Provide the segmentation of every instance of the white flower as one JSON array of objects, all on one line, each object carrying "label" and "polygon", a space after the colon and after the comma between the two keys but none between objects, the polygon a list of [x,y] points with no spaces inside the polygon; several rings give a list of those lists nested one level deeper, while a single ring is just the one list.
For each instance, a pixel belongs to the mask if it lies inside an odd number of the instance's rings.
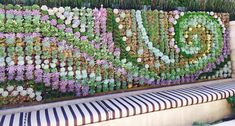
[{"label": "white flower", "polygon": [[126,29],[126,35],[127,37],[131,37],[132,36],[132,32],[129,28],[127,31]]},{"label": "white flower", "polygon": [[27,93],[29,94],[33,93],[33,89],[31,88],[27,88]]},{"label": "white flower", "polygon": [[54,13],[57,13],[58,12],[58,8],[54,7],[53,10]]},{"label": "white flower", "polygon": [[42,96],[36,96],[36,100],[39,101],[43,100],[42,99]]},{"label": "white flower", "polygon": [[61,70],[59,71],[64,72],[65,70],[65,68],[63,67],[59,69]]},{"label": "white flower", "polygon": [[179,15],[177,15],[179,14],[175,15],[175,19],[179,19]]},{"label": "white flower", "polygon": [[85,32],[86,31],[85,28],[81,28],[80,30],[81,32]]},{"label": "white flower", "polygon": [[177,21],[173,21],[175,22],[172,24],[176,25],[177,23]]},{"label": "white flower", "polygon": [[122,59],[121,61],[123,64],[126,63],[127,60],[126,59]]},{"label": "white flower", "polygon": [[126,51],[128,51],[129,52],[131,48],[128,46],[126,47]]},{"label": "white flower", "polygon": [[38,96],[39,96],[43,93],[39,91],[38,91],[34,93]]},{"label": "white flower", "polygon": [[46,5],[43,5],[42,4],[41,9],[45,11],[49,9],[48,8]]},{"label": "white flower", "polygon": [[212,12],[208,13],[212,16],[214,15],[214,12]]},{"label": "white flower", "polygon": [[33,64],[33,61],[32,60],[28,60],[27,63],[29,64]]},{"label": "white flower", "polygon": [[175,50],[177,48],[179,47],[176,45],[174,45]]},{"label": "white flower", "polygon": [[56,66],[56,64],[54,63],[50,63],[51,68],[55,68]]},{"label": "white flower", "polygon": [[26,90],[22,90],[21,92],[20,90],[20,95],[22,96],[26,96],[27,95],[27,91]]},{"label": "white flower", "polygon": [[68,68],[69,71],[72,71],[73,68],[70,66]]},{"label": "white flower", "polygon": [[216,15],[214,15],[214,18],[218,18],[218,16]]},{"label": "white flower", "polygon": [[117,9],[115,9],[113,10],[114,14],[118,14],[119,12],[119,10]]},{"label": "white flower", "polygon": [[17,91],[22,91],[23,89],[23,87],[21,86],[17,86]]},{"label": "white flower", "polygon": [[69,76],[73,76],[74,74],[73,70],[72,72],[71,70],[68,74]]},{"label": "white flower", "polygon": [[120,14],[121,18],[125,18],[126,14],[123,12]]},{"label": "white flower", "polygon": [[58,11],[61,13],[65,12],[64,11],[64,8],[63,7],[59,7]]},{"label": "white flower", "polygon": [[121,24],[117,27],[120,29],[124,28],[123,27],[123,25]]},{"label": "white flower", "polygon": [[2,88],[0,88],[0,93],[1,95],[4,91],[4,89]]},{"label": "white flower", "polygon": [[144,51],[145,50],[142,49],[138,50],[137,54],[138,53],[140,55],[142,55]]},{"label": "white flower", "polygon": [[6,60],[6,62],[11,62],[12,60],[12,58],[11,57],[7,57]]},{"label": "white flower", "polygon": [[62,67],[66,66],[65,65],[65,62],[61,62],[60,65]]},{"label": "white flower", "polygon": [[100,77],[99,75],[98,78],[97,76],[95,80],[97,81],[101,81],[102,79],[101,75]]},{"label": "white flower", "polygon": [[74,13],[75,12],[70,12],[69,14],[71,18],[73,17]]},{"label": "white flower", "polygon": [[183,16],[184,16],[184,12],[181,12],[180,15]]},{"label": "white flower", "polygon": [[67,25],[71,24],[71,20],[67,20],[69,19],[65,20],[65,24]]},{"label": "white flower", "polygon": [[149,65],[147,64],[145,64],[145,68],[148,69],[149,67]]},{"label": "white flower", "polygon": [[143,60],[141,58],[137,58],[137,62],[141,62]]},{"label": "white flower", "polygon": [[127,37],[123,37],[122,40],[125,41],[127,40]]},{"label": "white flower", "polygon": [[44,69],[48,69],[49,67],[49,65],[44,65],[43,67]]},{"label": "white flower", "polygon": [[47,64],[49,63],[49,60],[44,60],[44,63]]},{"label": "white flower", "polygon": [[89,75],[91,78],[95,77],[95,73],[93,72]]},{"label": "white flower", "polygon": [[79,19],[79,17],[78,16],[74,16],[73,19]]},{"label": "white flower", "polygon": [[51,9],[49,9],[48,12],[49,15],[54,15],[54,11]]},{"label": "white flower", "polygon": [[7,90],[10,91],[14,90],[14,86],[7,86]]},{"label": "white flower", "polygon": [[33,93],[29,94],[30,99],[31,98],[34,98],[36,96],[35,93]]},{"label": "white flower", "polygon": [[67,16],[67,20],[70,20],[70,22],[73,20],[73,16],[69,16],[68,18]]},{"label": "white flower", "polygon": [[20,56],[19,55],[18,60],[22,61],[23,59],[24,61],[24,57]]},{"label": "white flower", "polygon": [[0,62],[0,67],[4,67],[6,65],[5,62]]},{"label": "white flower", "polygon": [[36,55],[35,58],[36,59],[40,59],[40,55]]},{"label": "white flower", "polygon": [[77,24],[73,24],[72,27],[73,28],[77,28],[79,26]]},{"label": "white flower", "polygon": [[36,69],[40,69],[41,67],[41,65],[36,65]]},{"label": "white flower", "polygon": [[18,61],[18,65],[24,65],[24,61]]},{"label": "white flower", "polygon": [[59,17],[62,21],[63,19],[64,21],[65,17],[64,15],[60,15]]},{"label": "white flower", "polygon": [[118,16],[115,20],[117,23],[120,22],[120,18]]},{"label": "white flower", "polygon": [[16,96],[20,93],[18,91],[14,91],[11,93],[12,96]]},{"label": "white flower", "polygon": [[3,97],[7,97],[9,95],[8,91],[4,91],[2,94]]},{"label": "white flower", "polygon": [[53,59],[52,62],[55,63],[59,60],[56,59]]}]

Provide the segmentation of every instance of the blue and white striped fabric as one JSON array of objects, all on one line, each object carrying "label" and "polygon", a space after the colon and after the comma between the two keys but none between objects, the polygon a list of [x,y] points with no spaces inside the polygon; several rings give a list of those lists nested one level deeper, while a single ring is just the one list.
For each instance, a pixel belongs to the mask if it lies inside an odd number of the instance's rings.
[{"label": "blue and white striped fabric", "polygon": [[25,113],[21,112],[22,113],[18,113],[6,115],[0,115],[0,126],[24,126],[25,124],[24,125],[25,119]]},{"label": "blue and white striped fabric", "polygon": [[51,108],[35,111],[25,113],[21,113],[6,115],[0,115],[0,126],[75,126],[89,124],[104,121],[132,116],[140,114],[180,107],[198,104],[224,99],[230,96],[235,96],[235,84],[229,83],[231,84],[225,84],[204,86],[164,91],[143,94],[109,99],[105,100],[88,102],[86,103],[77,104],[58,107]]}]

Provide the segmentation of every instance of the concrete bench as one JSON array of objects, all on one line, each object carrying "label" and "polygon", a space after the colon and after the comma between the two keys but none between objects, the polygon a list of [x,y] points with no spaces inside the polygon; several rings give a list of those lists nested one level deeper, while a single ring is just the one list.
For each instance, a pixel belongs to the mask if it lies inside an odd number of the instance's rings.
[{"label": "concrete bench", "polygon": [[90,124],[106,121],[123,118],[144,114],[154,112],[187,106],[195,105],[225,99],[231,96],[235,96],[235,81],[229,81],[229,82],[218,84],[203,85],[183,88],[178,89],[166,90],[154,92],[146,92],[144,93],[105,99],[101,100],[96,100],[79,103],[71,104],[60,106],[50,107],[42,109],[37,110],[36,105],[35,108],[36,110],[29,111],[25,111],[17,112],[9,114],[0,114],[0,126],[64,126],[70,126]]}]

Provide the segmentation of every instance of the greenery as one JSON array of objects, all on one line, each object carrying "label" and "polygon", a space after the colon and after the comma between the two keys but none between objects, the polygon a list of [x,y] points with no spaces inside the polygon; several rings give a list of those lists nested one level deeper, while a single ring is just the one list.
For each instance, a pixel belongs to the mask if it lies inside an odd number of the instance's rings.
[{"label": "greenery", "polygon": [[8,3],[15,4],[19,4],[30,5],[34,4],[51,6],[64,6],[79,7],[83,6],[95,8],[93,7],[100,7],[101,3],[105,7],[126,8],[130,9],[131,8],[137,9],[141,9],[144,7],[141,5],[146,5],[151,6],[152,9],[156,9],[171,10],[177,9],[177,7],[186,7],[187,10],[199,11],[201,10],[205,11],[226,12],[230,13],[231,17],[231,21],[235,19],[235,13],[234,9],[235,5],[235,1],[233,0],[182,0],[1,0],[1,2],[0,3],[5,4],[10,4]]},{"label": "greenery", "polygon": [[234,116],[235,114],[235,96],[231,97],[230,96],[227,100],[229,104],[230,102],[233,112]]}]

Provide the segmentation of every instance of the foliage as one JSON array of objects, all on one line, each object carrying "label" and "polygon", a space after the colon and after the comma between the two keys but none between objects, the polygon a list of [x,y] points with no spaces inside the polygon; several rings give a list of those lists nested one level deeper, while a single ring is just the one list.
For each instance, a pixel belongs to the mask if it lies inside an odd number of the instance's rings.
[{"label": "foliage", "polygon": [[235,19],[235,1],[233,0],[3,0],[0,3],[6,4],[10,3],[12,4],[16,4],[33,5],[31,4],[46,5],[51,7],[58,6],[63,6],[80,7],[85,6],[95,8],[93,7],[98,7],[102,4],[106,7],[124,8],[129,9],[133,8],[134,9],[139,9],[143,7],[142,5],[147,5],[152,6],[152,9],[158,8],[156,9],[171,10],[175,9],[178,7],[185,7],[189,10],[200,11],[200,10],[205,11],[225,12],[229,12],[231,15],[231,20]]},{"label": "foliage", "polygon": [[235,116],[235,96],[231,96],[233,97],[229,97],[227,100],[229,104],[230,103],[234,114]]}]

